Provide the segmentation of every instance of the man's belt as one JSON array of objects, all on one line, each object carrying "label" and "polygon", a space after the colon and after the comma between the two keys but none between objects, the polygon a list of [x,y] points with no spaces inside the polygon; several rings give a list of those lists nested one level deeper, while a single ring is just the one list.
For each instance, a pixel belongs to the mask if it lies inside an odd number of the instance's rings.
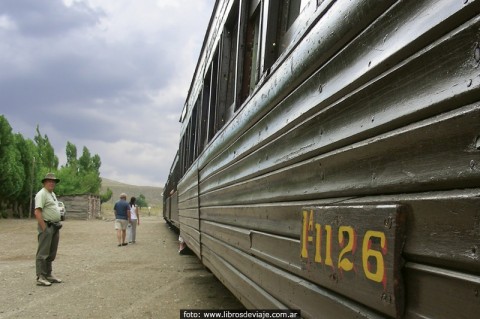
[{"label": "man's belt", "polygon": [[52,226],[58,230],[62,228],[63,225],[59,222],[55,222],[44,220],[44,221],[47,225],[48,227],[52,227]]}]

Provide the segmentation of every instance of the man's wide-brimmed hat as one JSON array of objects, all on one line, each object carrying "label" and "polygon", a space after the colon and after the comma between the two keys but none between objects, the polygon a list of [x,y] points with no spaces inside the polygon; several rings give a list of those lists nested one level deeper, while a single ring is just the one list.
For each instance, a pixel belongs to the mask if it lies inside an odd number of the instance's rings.
[{"label": "man's wide-brimmed hat", "polygon": [[44,178],[43,180],[42,178],[42,183],[43,183],[47,180],[53,180],[57,183],[61,182],[60,181],[60,179],[56,178],[54,173],[47,173],[45,177]]}]

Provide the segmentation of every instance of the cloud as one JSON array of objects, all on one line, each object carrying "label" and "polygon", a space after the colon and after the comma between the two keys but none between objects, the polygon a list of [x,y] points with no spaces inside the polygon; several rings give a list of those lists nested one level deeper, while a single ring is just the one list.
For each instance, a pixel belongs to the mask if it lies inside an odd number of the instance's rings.
[{"label": "cloud", "polygon": [[0,4],[0,12],[2,12],[14,22],[15,28],[21,36],[33,38],[56,37],[80,29],[93,26],[98,23],[99,19],[103,14],[100,10],[94,10],[85,3],[76,1],[67,6],[61,1],[16,0],[3,0]]},{"label": "cloud", "polygon": [[98,154],[102,161],[101,174],[105,177],[140,185],[163,185],[178,145],[180,125],[178,121],[190,84],[213,6],[215,0],[179,0],[175,1],[127,0],[66,0],[62,1],[32,0],[1,0],[0,6],[0,112],[4,114],[14,130],[20,132],[27,138],[33,138],[37,123],[42,134],[48,135],[62,163],[65,157],[65,146],[68,141],[76,145],[80,151],[85,145],[92,154]]}]

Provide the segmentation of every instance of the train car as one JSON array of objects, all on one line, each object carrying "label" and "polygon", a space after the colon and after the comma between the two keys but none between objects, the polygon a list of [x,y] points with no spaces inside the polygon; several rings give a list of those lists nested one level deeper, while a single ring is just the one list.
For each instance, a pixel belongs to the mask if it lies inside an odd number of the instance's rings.
[{"label": "train car", "polygon": [[165,219],[177,227],[186,244],[248,309],[300,309],[303,318],[476,318],[480,311],[480,0],[218,0],[215,4],[180,120],[182,124],[179,146],[164,193]]}]

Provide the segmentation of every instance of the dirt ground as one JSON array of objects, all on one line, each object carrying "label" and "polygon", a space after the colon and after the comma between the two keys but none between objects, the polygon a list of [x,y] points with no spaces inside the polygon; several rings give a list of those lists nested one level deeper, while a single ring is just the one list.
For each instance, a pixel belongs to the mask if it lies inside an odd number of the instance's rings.
[{"label": "dirt ground", "polygon": [[98,220],[88,221],[66,220],[63,224],[57,258],[53,265],[54,273],[65,282],[47,287],[36,286],[35,277],[35,256],[37,244],[36,220],[0,220],[0,318],[179,318],[180,309],[244,309],[237,299],[203,266],[195,255],[179,255],[177,251],[178,247],[178,235],[170,229],[160,216],[144,217],[141,224],[137,229],[137,243],[122,247],[117,246],[113,222]]}]

